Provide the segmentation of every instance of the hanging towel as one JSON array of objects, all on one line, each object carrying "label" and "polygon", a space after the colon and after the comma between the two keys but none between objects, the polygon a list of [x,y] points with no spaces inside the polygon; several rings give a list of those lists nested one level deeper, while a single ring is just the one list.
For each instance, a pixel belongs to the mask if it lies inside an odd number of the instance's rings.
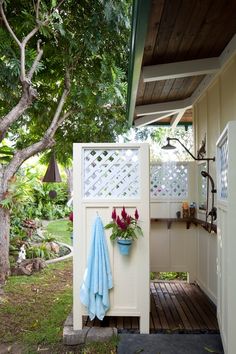
[{"label": "hanging towel", "polygon": [[106,312],[109,308],[109,289],[113,288],[112,282],[112,278],[109,257],[107,245],[106,240],[104,233],[104,229],[103,224],[101,218],[97,216],[93,225],[93,228],[91,238],[90,252],[89,253],[87,267],[85,271],[83,282],[80,291],[80,299],[83,305],[87,307],[90,319],[93,320],[97,316],[99,320],[103,320]]}]

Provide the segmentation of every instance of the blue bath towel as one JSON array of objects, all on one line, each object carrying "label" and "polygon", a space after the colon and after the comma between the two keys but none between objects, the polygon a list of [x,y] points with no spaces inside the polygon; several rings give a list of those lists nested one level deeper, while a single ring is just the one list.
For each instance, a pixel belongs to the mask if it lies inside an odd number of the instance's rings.
[{"label": "blue bath towel", "polygon": [[109,308],[109,289],[113,288],[111,270],[108,251],[106,240],[104,233],[104,229],[102,221],[98,215],[95,220],[92,231],[91,240],[90,250],[88,258],[88,262],[84,277],[83,283],[80,290],[80,299],[83,305],[87,307],[90,319],[93,320],[97,316],[101,321],[104,317],[106,312]]}]

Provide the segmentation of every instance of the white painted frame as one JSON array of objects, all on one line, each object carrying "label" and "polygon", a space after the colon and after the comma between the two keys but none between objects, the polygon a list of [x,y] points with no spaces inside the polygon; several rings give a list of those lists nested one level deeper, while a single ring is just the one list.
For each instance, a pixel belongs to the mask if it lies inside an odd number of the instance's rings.
[{"label": "white painted frame", "polygon": [[[107,313],[108,316],[136,316],[140,317],[140,333],[149,333],[149,322],[150,298],[149,279],[150,275],[149,246],[149,227],[150,223],[149,208],[149,144],[74,144],[73,173],[74,194],[73,198],[74,216],[74,232],[73,283],[73,324],[74,330],[78,330],[82,328],[82,316],[87,314],[86,308],[81,303],[79,297],[79,292],[87,262],[87,257],[92,224],[97,211],[105,224],[111,220],[111,212],[115,206],[118,210],[124,206],[133,212],[137,208],[140,215],[140,222],[144,235],[133,243],[130,257],[120,255],[116,245],[114,246],[109,239],[109,231],[106,232],[114,286],[110,293],[110,309]],[[81,156],[83,156],[83,150],[88,148],[95,149],[130,149],[135,148],[139,149],[140,165],[140,196],[136,199],[105,199],[89,200],[83,197],[82,193],[83,173],[83,162]]]},{"label": "white painted frame", "polygon": [[[217,278],[218,282],[217,307],[217,315],[225,354],[234,354],[236,346],[236,338],[235,334],[236,322],[236,278],[235,274],[236,264],[236,237],[235,233],[236,227],[236,163],[235,155],[236,145],[236,121],[230,121],[227,125],[217,142],[217,199],[218,220],[217,229]],[[220,189],[220,149],[224,142],[227,136],[228,142],[228,196],[225,200],[221,198]]]}]

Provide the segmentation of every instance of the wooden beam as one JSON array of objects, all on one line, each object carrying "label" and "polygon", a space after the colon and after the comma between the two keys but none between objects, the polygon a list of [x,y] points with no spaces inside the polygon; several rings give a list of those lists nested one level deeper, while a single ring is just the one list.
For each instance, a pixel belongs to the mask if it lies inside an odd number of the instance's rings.
[{"label": "wooden beam", "polygon": [[178,111],[182,109],[186,109],[191,108],[191,102],[189,98],[184,100],[173,101],[161,103],[152,104],[136,106],[136,115],[139,116],[149,115],[151,114],[166,113],[172,111]]},{"label": "wooden beam", "polygon": [[142,127],[149,124],[153,123],[157,121],[159,121],[176,113],[174,112],[176,111],[170,111],[164,114],[162,113],[157,114],[147,115],[139,118],[134,121],[135,128],[136,127]]},{"label": "wooden beam", "polygon": [[[236,53],[236,33],[231,40],[225,48],[219,57],[220,69],[222,70]],[[213,73],[208,75],[204,78],[196,89],[193,93],[191,97],[191,101],[193,105],[203,93],[211,84],[215,78],[217,73]]]},{"label": "wooden beam", "polygon": [[178,124],[182,118],[186,110],[186,108],[179,110],[179,112],[178,112],[173,116],[171,120],[170,125],[172,129],[175,129]]},{"label": "wooden beam", "polygon": [[204,75],[209,74],[216,73],[220,68],[220,61],[218,57],[210,58],[195,60],[163,64],[143,67],[143,78],[144,82],[160,81],[164,80],[182,78],[192,76]]}]

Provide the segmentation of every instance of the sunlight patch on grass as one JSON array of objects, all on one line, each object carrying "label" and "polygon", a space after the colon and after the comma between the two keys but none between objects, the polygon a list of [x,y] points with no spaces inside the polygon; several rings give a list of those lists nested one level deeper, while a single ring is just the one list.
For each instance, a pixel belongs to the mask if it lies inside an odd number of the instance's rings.
[{"label": "sunlight patch on grass", "polygon": [[70,245],[71,243],[71,237],[70,239],[71,234],[69,230],[68,232],[68,222],[70,221],[64,220],[56,220],[58,221],[53,221],[48,224],[47,227],[47,231],[55,237],[58,242],[60,242],[65,243]]}]

